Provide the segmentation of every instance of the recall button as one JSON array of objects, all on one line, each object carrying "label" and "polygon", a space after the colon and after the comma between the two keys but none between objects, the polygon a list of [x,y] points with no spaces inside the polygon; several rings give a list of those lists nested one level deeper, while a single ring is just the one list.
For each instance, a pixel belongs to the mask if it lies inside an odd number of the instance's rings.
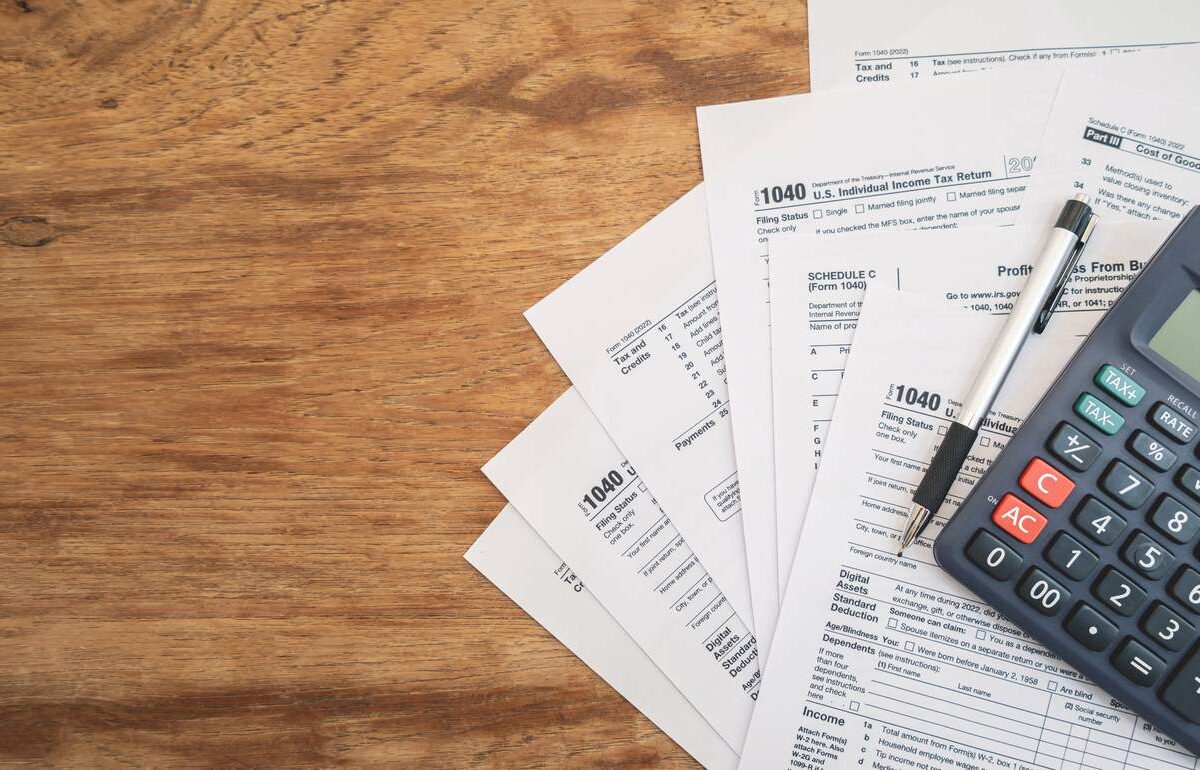
[{"label": "recall button", "polygon": [[1157,402],[1151,414],[1151,421],[1169,437],[1179,443],[1187,443],[1195,436],[1196,426],[1162,402]]}]

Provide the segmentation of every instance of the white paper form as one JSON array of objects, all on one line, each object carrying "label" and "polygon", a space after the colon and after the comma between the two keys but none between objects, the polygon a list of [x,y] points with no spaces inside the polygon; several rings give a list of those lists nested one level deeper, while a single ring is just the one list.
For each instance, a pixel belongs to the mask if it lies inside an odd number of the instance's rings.
[{"label": "white paper form", "polygon": [[731,747],[741,746],[760,681],[758,653],[753,635],[733,610],[721,590],[661,509],[638,474],[609,437],[577,391],[569,389],[484,467],[484,472],[557,554],[571,565],[606,608]]},{"label": "white paper form", "polygon": [[1079,191],[1088,195],[1104,222],[1121,219],[1178,220],[1200,201],[1200,110],[1192,100],[1200,58],[1193,47],[1139,54],[1136,66],[1069,71],[1065,77],[1046,129],[1038,173],[1030,186],[1028,210],[1022,213],[1021,222],[1045,227],[1052,223],[1065,196]]},{"label": "white paper form", "polygon": [[[772,239],[770,247],[775,258],[771,284],[772,335],[780,563],[790,567],[799,540],[811,490],[865,292],[870,285],[882,285],[925,294],[931,301],[986,314],[1006,314],[1024,286],[1046,230],[1028,227],[1006,228],[967,228],[950,231],[896,231],[829,238],[814,236],[786,236]],[[1170,232],[1171,223],[1100,223],[1060,301],[1052,323],[1057,332],[1086,335]]]},{"label": "white paper form", "polygon": [[1007,224],[1014,220],[1057,84],[1059,67],[1032,66],[880,88],[835,91],[700,108],[698,115],[715,272],[728,371],[736,456],[756,629],[762,638],[773,630],[779,581],[777,550],[766,248],[769,235],[789,232],[831,234],[885,229]]},{"label": "white paper form", "polygon": [[[944,408],[960,406],[981,360],[1003,319],[946,310],[930,313],[928,300],[873,290],[864,307],[798,554],[782,612],[777,644],[791,654],[772,657],[742,756],[741,767],[874,767],[878,768],[953,767],[965,770],[1115,768],[1196,768],[1196,758],[1110,698],[935,566],[929,544],[946,519],[944,513],[903,560],[895,556],[911,495],[948,421]],[[946,502],[957,505],[1072,354],[1078,341],[1050,328],[1045,336],[1030,341],[980,434],[980,439]],[[919,393],[911,405],[897,388],[901,384]]]},{"label": "white paper form", "polygon": [[1134,5],[1116,0],[1014,0],[1002,4],[956,0],[909,0],[903,3],[880,3],[875,0],[810,0],[808,7],[811,82],[813,90],[929,78],[950,73],[1042,61],[1065,62],[1097,60],[1116,53],[1156,45],[1182,44],[1200,41],[1200,5],[1190,0],[1162,0]]},{"label": "white paper form", "polygon": [[593,595],[565,562],[545,543],[511,504],[504,508],[464,556],[481,573],[708,770],[731,769],[737,765],[737,756]]},{"label": "white paper form", "polygon": [[659,503],[743,619],[753,619],[729,413],[725,368],[709,239],[705,198],[702,186],[692,190],[527,312],[526,316],[589,406],[656,496]]}]

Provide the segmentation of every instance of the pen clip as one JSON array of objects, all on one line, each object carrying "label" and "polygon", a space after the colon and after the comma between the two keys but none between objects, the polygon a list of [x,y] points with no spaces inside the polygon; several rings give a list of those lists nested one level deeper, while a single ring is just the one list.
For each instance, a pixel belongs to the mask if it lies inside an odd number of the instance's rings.
[{"label": "pen clip", "polygon": [[1072,250],[1072,254],[1056,278],[1055,284],[1049,297],[1039,313],[1032,332],[1040,335],[1047,327],[1065,290],[1066,285],[1070,278],[1096,225],[1098,218],[1094,212],[1089,212],[1088,219],[1083,231]]}]

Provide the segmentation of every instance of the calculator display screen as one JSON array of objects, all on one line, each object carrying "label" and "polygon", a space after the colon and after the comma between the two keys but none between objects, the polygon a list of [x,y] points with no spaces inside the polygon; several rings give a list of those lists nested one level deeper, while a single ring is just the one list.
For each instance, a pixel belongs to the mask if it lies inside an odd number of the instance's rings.
[{"label": "calculator display screen", "polygon": [[1150,348],[1195,379],[1200,380],[1200,289],[1190,293],[1169,317],[1150,341]]}]

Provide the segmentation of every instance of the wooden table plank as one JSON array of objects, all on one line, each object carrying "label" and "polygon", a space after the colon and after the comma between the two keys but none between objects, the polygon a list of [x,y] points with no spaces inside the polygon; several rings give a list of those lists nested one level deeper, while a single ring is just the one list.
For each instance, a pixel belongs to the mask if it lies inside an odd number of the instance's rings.
[{"label": "wooden table plank", "polygon": [[561,391],[566,381],[521,318],[522,311],[700,180],[694,106],[799,91],[808,87],[804,4],[600,2],[305,2],[0,0],[0,564],[0,762],[6,765],[171,766],[684,767],[691,763],[681,751],[470,568],[460,556],[503,503],[477,469]]}]

